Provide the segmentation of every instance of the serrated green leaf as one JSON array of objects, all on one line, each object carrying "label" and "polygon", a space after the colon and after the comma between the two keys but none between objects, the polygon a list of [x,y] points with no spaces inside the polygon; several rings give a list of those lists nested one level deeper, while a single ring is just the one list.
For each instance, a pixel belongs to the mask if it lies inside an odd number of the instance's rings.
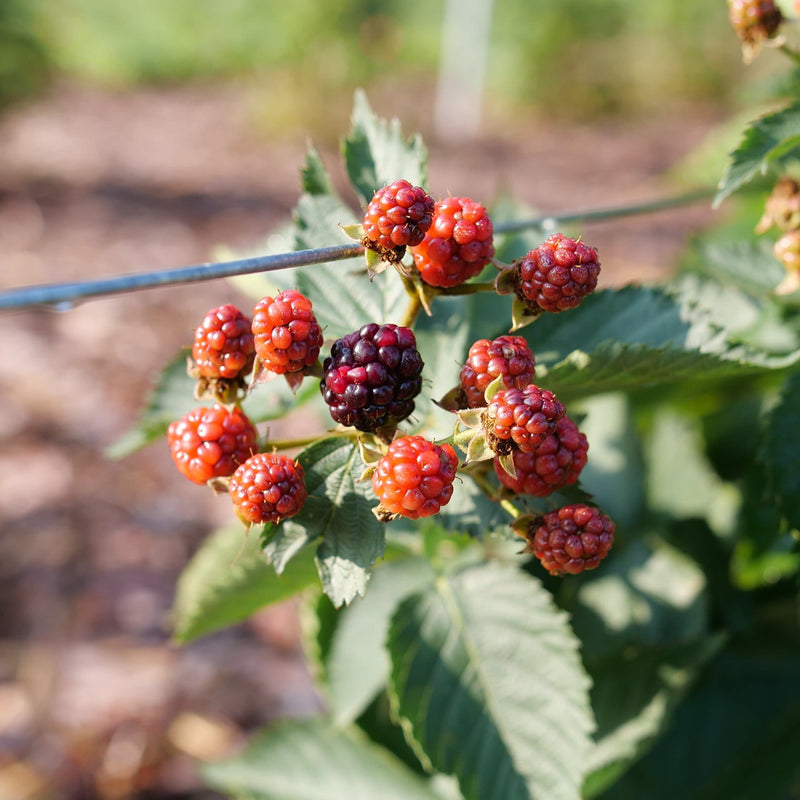
[{"label": "serrated green leaf", "polygon": [[305,162],[301,170],[301,183],[303,192],[312,195],[333,195],[334,193],[330,179],[317,150],[310,146],[307,153]]},{"label": "serrated green leaf", "polygon": [[800,158],[800,102],[796,102],[781,110],[762,117],[749,125],[744,131],[740,145],[731,154],[729,163],[720,183],[712,206],[717,207],[727,196],[759,174],[765,174],[770,168],[778,170],[787,163]]},{"label": "serrated green leaf", "polygon": [[[324,667],[326,694],[334,721],[340,724],[353,722],[385,685],[389,674],[390,664],[384,645],[390,619],[398,604],[405,598],[433,582],[435,576],[429,560],[419,557],[409,557],[399,559],[378,569],[371,579],[368,597],[355,601],[340,613],[334,633],[326,649]],[[358,669],[352,668],[357,659]]]},{"label": "serrated green leaf", "polygon": [[393,705],[420,751],[438,771],[457,776],[465,800],[511,800],[579,798],[593,722],[588,700],[588,681],[577,654],[577,643],[563,614],[554,608],[550,597],[537,580],[511,566],[486,562],[439,578],[433,587],[404,601],[393,617],[388,639],[392,665],[390,688]]},{"label": "serrated green leaf", "polygon": [[280,578],[260,554],[258,537],[253,531],[248,535],[241,525],[218,530],[208,538],[183,571],[177,583],[173,617],[175,639],[183,644],[218,629],[244,620],[260,608],[287,598],[299,592],[316,580],[316,571],[311,557],[297,558]]},{"label": "serrated green leaf", "polygon": [[734,377],[751,376],[789,367],[800,361],[800,351],[776,357],[729,340],[725,329],[701,298],[690,297],[678,287],[671,291],[638,287],[627,287],[620,290],[605,290],[590,296],[576,309],[562,315],[545,315],[523,331],[537,358],[537,383],[570,399],[610,391],[629,391],[678,382],[719,380]]},{"label": "serrated green leaf", "polygon": [[[112,458],[122,458],[165,436],[170,423],[196,408],[213,404],[213,400],[206,398],[198,401],[194,396],[195,381],[187,374],[186,365],[188,350],[181,350],[165,368],[159,377],[142,413],[134,425],[107,449],[107,455]],[[300,406],[318,395],[317,382],[307,379],[297,394],[293,394],[285,380],[280,378],[259,385],[242,403],[242,410],[255,423],[276,419],[285,415],[289,410]]]},{"label": "serrated green leaf", "polygon": [[356,730],[343,730],[322,719],[282,721],[256,738],[242,755],[227,761],[203,765],[200,770],[210,786],[238,798],[252,800],[367,800],[441,800],[440,796],[431,789],[426,781],[404,765],[385,749],[375,746]]},{"label": "serrated green leaf", "polygon": [[591,661],[599,659],[630,646],[668,646],[698,640],[707,630],[709,614],[709,601],[704,574],[694,562],[678,551],[656,540],[653,546],[638,538],[621,551],[613,551],[597,572],[585,575],[567,609],[572,615],[573,629],[581,640],[586,658]]},{"label": "serrated green leaf", "polygon": [[264,551],[280,570],[312,541],[322,539],[315,556],[324,591],[337,607],[350,602],[357,596],[364,594],[373,563],[384,553],[384,525],[377,521],[371,509],[377,504],[370,483],[358,481],[365,466],[360,458],[357,445],[349,438],[329,437],[304,450],[297,458],[304,468],[308,500],[299,514],[283,522],[274,533],[269,534]]},{"label": "serrated green leaf", "polygon": [[794,373],[786,382],[779,402],[768,416],[760,457],[766,471],[768,490],[772,500],[791,528],[800,529],[800,463],[798,456],[800,445],[800,373]]},{"label": "serrated green leaf", "polygon": [[625,800],[629,798],[703,800],[790,800],[800,781],[798,746],[800,739],[800,648],[785,641],[781,646],[766,648],[750,641],[734,645],[715,659],[676,711],[668,731],[642,760],[603,796],[604,800]]},{"label": "serrated green leaf", "polygon": [[640,758],[666,728],[674,710],[707,662],[717,653],[723,642],[720,636],[686,644],[656,649],[628,649],[589,667],[592,683],[591,699],[598,727],[595,736],[596,744],[589,759],[590,772],[583,787],[583,798],[591,798],[615,782],[634,762]]},{"label": "serrated green leaf", "polygon": [[757,240],[743,241],[705,242],[700,244],[697,255],[692,261],[693,268],[724,283],[732,284],[746,291],[759,295],[771,294],[784,277],[785,272],[781,264],[774,256],[772,243],[763,238]]},{"label": "serrated green leaf", "polygon": [[425,186],[427,179],[427,153],[419,135],[407,139],[402,135],[399,119],[381,120],[372,110],[364,92],[359,89],[355,94],[351,131],[343,142],[342,148],[348,174],[362,204],[366,206],[376,190],[399,179],[404,179],[415,185]]}]

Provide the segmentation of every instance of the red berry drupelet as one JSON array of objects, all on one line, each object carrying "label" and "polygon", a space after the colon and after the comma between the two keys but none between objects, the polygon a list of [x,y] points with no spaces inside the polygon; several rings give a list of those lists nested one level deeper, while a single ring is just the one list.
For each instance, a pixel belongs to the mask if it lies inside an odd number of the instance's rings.
[{"label": "red berry drupelet", "polygon": [[458,461],[455,451],[450,444],[437,445],[418,435],[400,437],[390,444],[386,453],[379,461],[372,475],[373,490],[381,502],[376,513],[379,518],[387,520],[393,516],[399,515],[412,519],[430,516],[436,513],[451,500]]},{"label": "red berry drupelet", "polygon": [[273,453],[259,453],[250,458],[237,468],[230,480],[229,493],[238,516],[247,525],[279,522],[295,515],[301,510],[307,497],[303,467],[288,455]]},{"label": "red berry drupelet", "polygon": [[466,197],[449,197],[436,203],[432,223],[423,241],[412,249],[415,264],[422,280],[429,285],[437,287],[451,287],[459,285],[480,273],[494,255],[493,236],[493,226],[484,206]]},{"label": "red berry drupelet", "polygon": [[258,450],[258,435],[255,427],[246,415],[236,406],[231,411],[218,403],[213,406],[197,408],[168,426],[167,438],[173,459],[179,470],[190,480],[198,484],[205,484],[210,480],[229,476],[243,463]]},{"label": "red berry drupelet", "polygon": [[196,366],[197,374],[203,379],[220,379],[234,381],[250,371],[254,360],[255,349],[250,320],[233,304],[226,304],[209,310],[195,333],[192,349],[192,357]]},{"label": "red berry drupelet", "polygon": [[552,575],[576,574],[596,568],[609,552],[614,542],[615,526],[611,519],[595,508],[584,504],[573,504],[552,511],[534,521],[529,528],[527,552],[532,552]]},{"label": "red berry drupelet", "polygon": [[588,442],[586,436],[580,432],[577,426],[567,415],[558,422],[555,433],[546,437],[542,443],[532,452],[514,451],[512,456],[516,477],[508,473],[503,467],[496,456],[493,462],[496,474],[501,484],[515,493],[544,497],[564,487],[575,483],[587,461]]},{"label": "red berry drupelet", "polygon": [[414,186],[406,180],[399,180],[377,191],[368,205],[363,220],[364,235],[361,242],[366,248],[377,251],[386,261],[399,262],[405,253],[406,246],[416,246],[422,241],[432,222],[435,203],[422,187]]},{"label": "red berry drupelet", "polygon": [[470,348],[466,362],[460,372],[460,384],[465,393],[468,405],[472,408],[486,406],[484,394],[490,383],[500,376],[504,387],[521,389],[530,384],[535,376],[535,358],[523,337],[508,334],[492,340],[482,339],[475,342]]},{"label": "red berry drupelet", "polygon": [[552,392],[542,389],[532,383],[520,390],[515,388],[502,390],[495,394],[487,406],[482,418],[483,426],[489,445],[496,455],[503,456],[518,450],[529,453],[534,451],[551,435],[556,431],[557,423],[565,416],[565,407]]},{"label": "red berry drupelet", "polygon": [[533,312],[560,312],[577,307],[584,297],[596,289],[600,267],[596,250],[580,241],[569,238],[562,234],[558,233],[551,236],[516,264],[515,291],[522,302]]},{"label": "red berry drupelet", "polygon": [[320,385],[321,391],[333,419],[341,424],[369,433],[405,420],[415,408],[414,399],[421,391],[423,362],[417,348],[414,333],[410,328],[389,324],[371,323],[333,343],[331,354],[323,363],[324,376]]},{"label": "red berry drupelet", "polygon": [[252,324],[256,354],[264,368],[275,374],[297,373],[312,365],[317,361],[323,340],[322,332],[314,314],[311,301],[295,289],[288,289],[272,297],[268,296],[261,299],[255,307]]}]

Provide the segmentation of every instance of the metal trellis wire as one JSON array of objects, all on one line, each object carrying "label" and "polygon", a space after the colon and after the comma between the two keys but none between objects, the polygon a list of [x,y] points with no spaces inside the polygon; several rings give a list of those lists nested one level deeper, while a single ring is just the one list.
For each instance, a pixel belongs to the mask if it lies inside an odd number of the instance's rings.
[{"label": "metal trellis wire", "polygon": [[[218,262],[214,262],[142,273],[127,274],[86,281],[23,287],[0,292],[0,311],[17,310],[30,307],[44,307],[67,310],[80,300],[155,288],[261,272],[266,272],[356,258],[363,254],[363,248],[358,243]],[[542,216],[526,220],[512,221],[495,225],[495,233],[513,233],[535,228],[550,231],[560,224],[582,222],[656,212],[687,205],[707,199],[713,195],[713,189],[702,189],[692,192],[633,205],[607,207],[556,215]]]}]

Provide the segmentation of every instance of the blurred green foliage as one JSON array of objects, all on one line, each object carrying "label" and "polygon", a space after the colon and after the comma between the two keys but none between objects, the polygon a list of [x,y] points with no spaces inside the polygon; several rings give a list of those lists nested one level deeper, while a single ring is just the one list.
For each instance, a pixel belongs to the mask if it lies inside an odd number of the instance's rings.
[{"label": "blurred green foliage", "polygon": [[49,60],[48,53],[37,33],[32,9],[21,0],[4,0],[0,5],[0,109],[13,102],[34,94],[46,83],[49,73]]},{"label": "blurred green foliage", "polygon": [[[26,0],[35,17],[35,27],[58,69],[69,75],[109,85],[215,79],[237,76],[267,77],[277,97],[307,105],[332,99],[329,92],[339,90],[349,97],[353,87],[381,79],[406,96],[432,84],[438,65],[444,0],[408,0],[401,4],[380,0],[296,0],[292,3],[269,0],[140,0],[136,4],[98,0]],[[563,117],[648,111],[676,100],[727,100],[742,60],[736,40],[729,32],[725,3],[678,0],[644,3],[639,0],[567,0],[533,3],[528,0],[495,0],[487,88],[492,101],[511,108],[527,107]]]}]

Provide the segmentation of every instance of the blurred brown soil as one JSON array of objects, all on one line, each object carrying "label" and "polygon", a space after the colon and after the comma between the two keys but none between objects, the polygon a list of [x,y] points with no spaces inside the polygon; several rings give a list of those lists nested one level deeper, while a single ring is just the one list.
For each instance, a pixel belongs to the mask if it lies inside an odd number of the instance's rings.
[{"label": "blurred brown soil", "polygon": [[[169,613],[178,572],[211,529],[231,520],[229,504],[178,476],[164,446],[154,445],[117,463],[104,458],[103,450],[133,423],[156,373],[190,337],[204,311],[223,302],[250,303],[222,280],[90,301],[65,313],[29,309],[0,316],[0,798],[204,797],[189,756],[223,756],[249,731],[282,715],[306,714],[322,706],[300,651],[295,605],[290,602],[261,612],[249,622],[179,649],[169,643]],[[113,92],[67,86],[0,119],[0,289],[172,267],[207,261],[217,243],[250,250],[289,215],[298,194],[298,171],[307,143],[266,141],[253,129],[245,99],[235,86]],[[434,141],[430,148],[430,190],[435,194],[467,194],[487,202],[502,190],[546,213],[642,201],[670,192],[660,174],[700,141],[713,120],[672,119],[581,127],[539,126],[452,149]],[[705,206],[585,226],[584,237],[600,250],[605,284],[655,279],[668,271],[688,234],[711,219]],[[339,170],[335,148],[322,145],[328,167]]]}]

